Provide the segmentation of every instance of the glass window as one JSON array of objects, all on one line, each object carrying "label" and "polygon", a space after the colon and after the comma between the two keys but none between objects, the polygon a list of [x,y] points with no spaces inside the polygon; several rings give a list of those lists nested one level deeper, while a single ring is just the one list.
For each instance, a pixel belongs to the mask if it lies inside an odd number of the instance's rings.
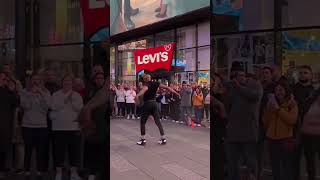
[{"label": "glass window", "polygon": [[209,70],[210,68],[210,46],[205,46],[207,47],[202,47],[198,48],[198,70]]},{"label": "glass window", "polygon": [[15,5],[14,0],[6,1],[8,0],[0,0],[0,41],[1,39],[5,39],[14,38],[15,36]]},{"label": "glass window", "polygon": [[282,32],[282,53],[283,51],[282,58],[282,69],[284,73],[290,76],[297,82],[298,77],[297,67],[304,65],[308,65],[312,67],[314,75],[313,78],[315,84],[319,86],[320,80],[320,65],[319,61],[320,53],[320,29],[313,29],[309,30],[289,31]]},{"label": "glass window", "polygon": [[184,27],[177,30],[177,47],[178,49],[191,48],[196,46],[196,26],[194,25],[192,26]]},{"label": "glass window", "polygon": [[41,29],[40,34],[40,43],[43,44],[72,43],[77,42],[83,42],[83,31],[82,18],[80,4],[80,0],[41,0],[39,5],[40,13],[40,25]]},{"label": "glass window", "polygon": [[257,73],[264,65],[274,64],[274,38],[273,33],[254,33],[252,34],[245,34],[225,36],[221,36],[215,37],[214,53],[214,65],[218,73],[225,77],[228,77],[232,62],[237,61],[241,62],[243,65],[245,70],[248,72]]},{"label": "glass window", "polygon": [[174,30],[170,30],[170,31],[163,32],[158,34],[157,33],[155,38],[156,42],[156,46],[166,45],[167,44],[171,43],[175,41],[174,32]]},{"label": "glass window", "polygon": [[202,23],[198,25],[198,46],[203,46],[210,45],[210,23],[208,22],[204,22],[206,23]]},{"label": "glass window", "polygon": [[177,61],[180,61],[181,63],[182,68],[185,71],[195,71],[196,69],[196,48],[192,48],[192,49],[179,50],[177,53]]},{"label": "glass window", "polygon": [[0,40],[0,57],[1,61],[0,64],[3,63],[9,63],[13,65],[14,65],[15,61],[15,41],[13,40]]},{"label": "glass window", "polygon": [[132,75],[136,75],[135,67],[135,63],[134,58],[130,58],[128,59],[122,59],[122,75],[125,76]]},{"label": "glass window", "polygon": [[269,29],[273,28],[274,22],[274,0],[235,0],[231,1],[213,0],[213,10],[214,16],[213,20],[214,22],[213,31],[216,33],[221,33],[243,31],[254,30]]},{"label": "glass window", "polygon": [[41,47],[40,50],[40,57],[41,57],[40,61],[41,61],[40,67],[43,68],[51,68],[55,70],[58,74],[62,75],[67,72],[71,72],[75,74],[74,75],[79,77],[83,77],[82,59],[83,57],[83,47],[80,45],[74,45],[70,46],[59,46]]},{"label": "glass window", "polygon": [[116,59],[115,55],[116,51],[115,53],[115,47],[111,47],[110,50],[110,75],[111,81],[115,81],[115,57]]},{"label": "glass window", "polygon": [[291,27],[312,26],[319,26],[320,24],[319,20],[320,12],[319,10],[320,2],[319,0],[310,0],[306,1],[296,0],[287,0],[286,3],[282,4],[282,26],[285,27]]}]

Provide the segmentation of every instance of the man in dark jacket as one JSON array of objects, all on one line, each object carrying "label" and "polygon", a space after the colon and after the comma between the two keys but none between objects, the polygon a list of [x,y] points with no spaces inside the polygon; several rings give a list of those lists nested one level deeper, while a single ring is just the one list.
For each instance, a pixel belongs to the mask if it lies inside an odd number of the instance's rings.
[{"label": "man in dark jacket", "polygon": [[18,97],[15,93],[15,92],[10,91],[7,86],[8,78],[5,74],[0,72],[0,95],[1,99],[0,104],[0,115],[1,119],[0,134],[0,179],[5,177],[4,176],[3,172],[4,173],[6,169],[6,162],[9,154],[10,147],[12,147],[13,134],[14,116],[14,112],[16,108],[18,105]]},{"label": "man in dark jacket", "polygon": [[295,168],[295,180],[299,180],[300,178],[300,166],[302,150],[300,139],[300,131],[302,123],[303,118],[305,114],[303,110],[305,106],[307,100],[314,90],[314,88],[312,84],[312,70],[310,66],[301,66],[299,69],[299,81],[293,88],[293,92],[295,99],[298,104],[299,112],[298,122],[295,128],[295,133],[297,141],[297,150],[295,158],[295,164],[294,162]]},{"label": "man in dark jacket", "polygon": [[243,159],[245,159],[251,175],[257,178],[257,160],[256,149],[258,137],[259,111],[261,98],[262,98],[262,87],[260,83],[252,78],[247,80],[243,69],[239,68],[238,67],[238,71],[234,71],[233,78],[230,89],[228,90],[227,97],[226,109],[228,117],[228,122],[226,130],[226,149],[228,165],[228,179],[231,180],[240,179],[239,170],[240,158],[244,155]]}]

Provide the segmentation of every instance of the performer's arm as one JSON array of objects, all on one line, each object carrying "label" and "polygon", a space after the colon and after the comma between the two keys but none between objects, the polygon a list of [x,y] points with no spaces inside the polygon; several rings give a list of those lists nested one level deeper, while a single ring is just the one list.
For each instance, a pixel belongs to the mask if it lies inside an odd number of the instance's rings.
[{"label": "performer's arm", "polygon": [[143,95],[148,89],[148,87],[147,86],[143,86],[143,87],[140,91],[136,96],[137,98]]},{"label": "performer's arm", "polygon": [[158,87],[165,89],[166,89],[172,93],[175,94],[180,98],[180,94],[171,88],[167,86],[160,84],[160,86]]}]

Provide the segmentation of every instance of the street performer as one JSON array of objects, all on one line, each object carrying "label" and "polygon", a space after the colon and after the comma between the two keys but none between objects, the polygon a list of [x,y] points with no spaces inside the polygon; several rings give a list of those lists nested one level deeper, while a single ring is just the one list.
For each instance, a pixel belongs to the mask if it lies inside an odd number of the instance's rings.
[{"label": "street performer", "polygon": [[158,126],[160,133],[161,137],[158,143],[162,145],[166,144],[167,141],[165,137],[164,131],[162,125],[160,121],[160,115],[157,107],[156,100],[156,95],[158,88],[161,88],[166,89],[174,94],[176,94],[179,99],[180,99],[180,94],[175,91],[171,88],[160,83],[151,81],[151,76],[147,74],[142,75],[143,86],[141,90],[137,95],[135,99],[136,104],[140,104],[139,100],[143,95],[143,100],[142,115],[140,124],[141,132],[141,139],[136,143],[139,145],[144,145],[146,144],[145,133],[145,126],[149,116],[152,115],[157,126]]}]

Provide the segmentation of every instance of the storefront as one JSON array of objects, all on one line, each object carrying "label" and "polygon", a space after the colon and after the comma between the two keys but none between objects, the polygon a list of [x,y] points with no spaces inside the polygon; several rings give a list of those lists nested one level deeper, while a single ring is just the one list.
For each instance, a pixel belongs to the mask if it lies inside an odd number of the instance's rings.
[{"label": "storefront", "polygon": [[[158,70],[154,72],[146,72],[152,75],[154,79],[180,83],[183,81],[200,83],[209,82],[210,64],[210,17],[209,0],[202,0],[197,4],[192,5],[188,3],[183,5],[183,1],[177,0],[172,2],[176,5],[170,4],[167,5],[168,10],[176,8],[176,13],[171,12],[167,12],[167,18],[161,19],[156,17],[155,9],[160,6],[158,1],[154,1],[147,3],[140,0],[131,0],[131,6],[134,8],[139,8],[139,14],[130,17],[136,28],[131,30],[121,30],[112,27],[112,19],[111,22],[111,57],[110,70],[113,81],[135,84],[139,75],[146,71],[136,72],[136,67],[134,59],[134,52],[138,50],[152,48],[172,43],[176,43],[176,48],[174,52],[173,59],[170,71]],[[115,17],[116,13],[111,11],[111,17]],[[111,1],[110,7],[116,2]],[[176,6],[181,2],[181,6]],[[119,23],[113,23],[114,26]]]},{"label": "storefront", "polygon": [[214,72],[218,73],[225,78],[229,78],[232,61],[241,61],[247,72],[254,73],[259,77],[261,75],[260,70],[263,66],[278,65],[282,68],[282,73],[297,82],[298,72],[298,67],[302,65],[308,65],[312,67],[314,75],[314,84],[319,85],[320,80],[319,76],[320,70],[319,62],[320,52],[320,24],[316,17],[320,15],[317,8],[320,2],[316,0],[311,0],[307,3],[297,0],[276,1],[264,0],[238,0],[232,1],[212,0],[212,7],[213,14],[211,30],[212,49],[213,53],[212,59]]}]

